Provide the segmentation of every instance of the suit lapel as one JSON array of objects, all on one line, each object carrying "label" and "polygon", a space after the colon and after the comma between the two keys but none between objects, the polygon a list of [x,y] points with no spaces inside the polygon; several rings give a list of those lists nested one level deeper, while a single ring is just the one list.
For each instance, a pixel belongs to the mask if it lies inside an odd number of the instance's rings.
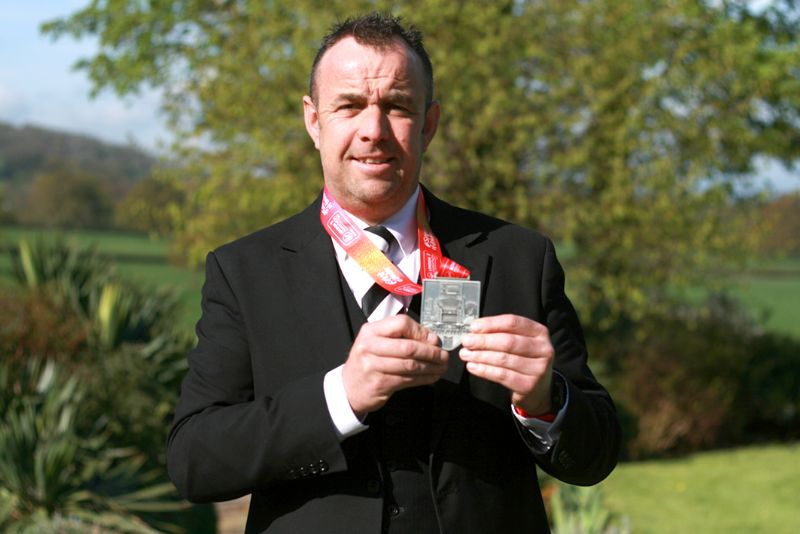
[{"label": "suit lapel", "polygon": [[296,316],[300,319],[304,337],[315,340],[324,350],[317,351],[319,364],[327,370],[343,363],[353,341],[342,296],[338,267],[332,243],[319,220],[320,198],[298,216],[295,232],[283,243],[282,258],[283,276],[292,294],[292,303]]}]

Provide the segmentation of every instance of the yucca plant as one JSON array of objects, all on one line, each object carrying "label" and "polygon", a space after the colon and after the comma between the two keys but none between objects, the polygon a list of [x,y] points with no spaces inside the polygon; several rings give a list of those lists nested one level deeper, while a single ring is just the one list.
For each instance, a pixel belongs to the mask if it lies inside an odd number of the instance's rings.
[{"label": "yucca plant", "polygon": [[560,483],[556,483],[555,491],[552,492],[550,500],[550,511],[554,534],[628,534],[630,529],[626,518],[619,522],[614,514],[606,508],[603,501],[602,491],[599,486],[583,487]]},{"label": "yucca plant", "polygon": [[139,286],[120,279],[116,276],[110,263],[96,252],[95,248],[78,248],[70,246],[62,240],[47,240],[41,239],[30,242],[24,238],[19,241],[18,252],[13,258],[14,271],[18,281],[32,290],[42,292],[55,301],[69,305],[86,324],[87,330],[90,334],[88,341],[98,350],[103,351],[116,348],[123,342],[147,342],[169,328],[169,318],[174,316],[177,302],[175,292],[169,289],[155,289]]},{"label": "yucca plant", "polygon": [[176,499],[172,485],[162,479],[161,472],[146,468],[146,458],[134,449],[110,446],[104,418],[86,418],[83,412],[88,391],[74,375],[69,377],[53,362],[43,363],[33,359],[22,374],[11,373],[6,369],[0,371],[0,388],[18,392],[13,396],[4,396],[0,424],[0,532],[44,531],[46,524],[61,523],[65,531],[108,529],[115,532],[144,533],[179,531],[168,523],[159,523],[153,513],[181,510],[187,506]]},{"label": "yucca plant", "polygon": [[112,276],[111,264],[99,255],[93,247],[78,248],[67,245],[62,239],[55,240],[39,239],[31,241],[21,238],[18,245],[18,254],[12,256],[13,271],[18,282],[33,290],[49,292],[55,298],[66,299],[82,316],[87,317],[92,289],[102,285]]},{"label": "yucca plant", "polygon": [[101,350],[115,349],[123,342],[145,343],[165,333],[172,334],[170,319],[175,315],[177,300],[174,291],[167,289],[145,289],[124,281],[112,279],[91,289],[88,311],[88,318],[96,347]]}]

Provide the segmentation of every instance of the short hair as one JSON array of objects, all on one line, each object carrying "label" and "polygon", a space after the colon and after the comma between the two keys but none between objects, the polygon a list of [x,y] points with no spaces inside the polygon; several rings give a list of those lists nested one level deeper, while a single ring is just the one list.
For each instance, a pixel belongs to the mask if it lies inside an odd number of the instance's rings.
[{"label": "short hair", "polygon": [[360,44],[382,49],[389,47],[395,44],[398,37],[420,58],[423,68],[425,77],[424,81],[426,93],[426,106],[432,102],[433,96],[433,68],[429,57],[423,45],[423,37],[421,32],[411,24],[406,29],[398,17],[373,12],[362,16],[347,19],[332,26],[328,34],[324,36],[312,64],[309,81],[309,91],[313,101],[317,101],[316,73],[319,63],[326,52],[339,41],[347,37],[352,37]]}]

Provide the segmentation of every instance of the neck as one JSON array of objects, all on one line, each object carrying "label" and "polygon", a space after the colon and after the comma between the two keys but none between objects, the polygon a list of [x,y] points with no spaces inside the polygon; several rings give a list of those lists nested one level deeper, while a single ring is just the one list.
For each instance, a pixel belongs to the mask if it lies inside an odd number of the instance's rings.
[{"label": "neck", "polygon": [[[422,194],[421,186],[417,185],[408,198],[399,206],[391,206],[359,205],[353,206],[337,201],[344,210],[351,215],[370,226],[382,225],[388,221],[408,216],[413,218],[415,212],[418,194]],[[329,189],[328,194],[335,198]]]}]

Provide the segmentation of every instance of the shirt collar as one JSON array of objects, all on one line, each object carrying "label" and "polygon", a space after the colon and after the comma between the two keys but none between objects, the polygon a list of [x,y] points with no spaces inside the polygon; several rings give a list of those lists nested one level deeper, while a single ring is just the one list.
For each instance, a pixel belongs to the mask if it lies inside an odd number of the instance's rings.
[{"label": "shirt collar", "polygon": [[[386,227],[394,236],[400,245],[404,256],[412,254],[417,246],[417,230],[416,209],[418,197],[420,192],[419,184],[414,192],[403,206],[393,215],[380,224]],[[359,218],[343,209],[354,222],[362,229],[366,228],[370,225]],[[337,246],[337,256],[340,250],[345,252]]]}]

